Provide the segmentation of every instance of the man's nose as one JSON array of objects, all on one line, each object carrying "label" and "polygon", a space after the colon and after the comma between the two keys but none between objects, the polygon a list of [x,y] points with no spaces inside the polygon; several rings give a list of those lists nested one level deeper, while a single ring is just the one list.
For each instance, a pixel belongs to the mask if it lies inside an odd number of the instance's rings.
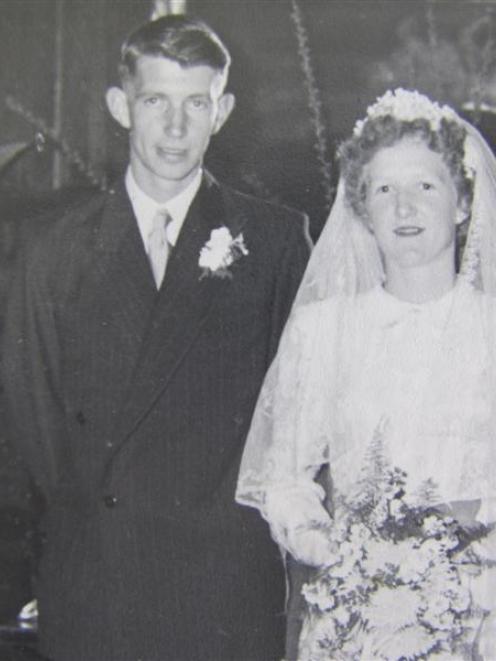
[{"label": "man's nose", "polygon": [[165,118],[165,131],[169,134],[175,137],[181,137],[184,133],[186,129],[186,124],[187,118],[184,110],[181,106],[169,108]]},{"label": "man's nose", "polygon": [[396,208],[397,214],[399,218],[407,218],[416,214],[416,208],[415,203],[411,195],[406,191],[398,191],[396,197]]}]

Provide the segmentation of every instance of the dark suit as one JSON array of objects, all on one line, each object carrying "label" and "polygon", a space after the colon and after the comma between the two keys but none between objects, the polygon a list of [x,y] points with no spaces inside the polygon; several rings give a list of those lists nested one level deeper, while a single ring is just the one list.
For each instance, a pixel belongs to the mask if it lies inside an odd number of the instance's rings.
[{"label": "dark suit", "polygon": [[[129,200],[123,189],[98,196],[60,218],[33,249],[13,289],[4,342],[4,375],[16,443],[47,504],[41,522],[42,548],[36,590],[40,607],[40,630],[43,653],[58,661],[249,660],[275,659],[283,653],[284,613],[284,577],[278,551],[257,512],[234,504],[234,491],[242,448],[262,379],[274,352],[308,256],[301,215],[231,191],[206,177],[191,207],[168,266],[164,284],[157,294]],[[200,277],[199,254],[214,228],[228,226],[234,238],[242,231],[248,253],[231,266],[232,278]]]}]

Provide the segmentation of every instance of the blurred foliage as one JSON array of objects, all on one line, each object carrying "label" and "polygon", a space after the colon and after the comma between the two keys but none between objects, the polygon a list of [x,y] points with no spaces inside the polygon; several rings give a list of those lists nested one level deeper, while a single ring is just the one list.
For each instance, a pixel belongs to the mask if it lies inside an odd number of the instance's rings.
[{"label": "blurred foliage", "polygon": [[406,17],[396,29],[399,45],[387,59],[380,62],[370,69],[374,86],[381,88],[395,86],[417,89],[444,103],[448,103],[458,109],[469,109],[476,113],[481,110],[496,112],[496,4],[480,2],[467,23],[467,13],[458,16],[454,13],[447,16],[445,12],[440,12],[441,4],[431,0],[425,4],[425,11],[422,17]]}]

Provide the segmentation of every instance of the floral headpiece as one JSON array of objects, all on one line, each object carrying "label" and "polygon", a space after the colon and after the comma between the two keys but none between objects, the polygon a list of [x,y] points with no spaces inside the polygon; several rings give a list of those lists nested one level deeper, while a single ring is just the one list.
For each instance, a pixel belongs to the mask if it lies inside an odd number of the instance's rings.
[{"label": "floral headpiece", "polygon": [[389,90],[372,105],[368,107],[366,117],[362,120],[357,121],[353,130],[354,137],[359,137],[365,124],[368,120],[383,116],[390,115],[401,121],[413,121],[420,118],[427,120],[434,131],[438,130],[442,119],[454,121],[459,121],[459,117],[453,109],[446,105],[441,106],[418,92],[398,88],[393,91]]}]

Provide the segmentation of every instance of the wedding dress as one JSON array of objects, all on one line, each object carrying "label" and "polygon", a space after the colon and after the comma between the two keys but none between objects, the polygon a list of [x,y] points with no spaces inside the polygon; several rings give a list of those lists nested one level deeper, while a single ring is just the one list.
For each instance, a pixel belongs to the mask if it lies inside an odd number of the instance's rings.
[{"label": "wedding dress", "polygon": [[[348,494],[357,480],[367,447],[380,427],[391,463],[404,469],[417,487],[427,480],[434,480],[438,487],[440,502],[481,499],[489,493],[494,478],[487,470],[486,451],[491,434],[488,372],[489,341],[484,325],[489,312],[494,317],[494,302],[461,282],[441,299],[421,304],[409,303],[396,299],[379,286],[343,304],[332,299],[302,307],[288,330],[289,342],[300,345],[301,362],[293,375],[285,374],[289,384],[301,384],[297,393],[300,420],[295,448],[300,466],[285,472],[287,447],[281,443],[281,454],[272,458],[283,479],[292,474],[300,484],[312,479],[322,462],[322,455],[315,457],[315,449],[319,447],[330,465],[334,489]],[[338,370],[341,378],[327,397],[316,397],[329,388],[330,376]],[[310,359],[316,342],[322,349],[317,360]],[[278,431],[287,439],[292,433],[290,428]]]},{"label": "wedding dress", "polygon": [[[496,323],[496,302],[462,281],[440,299],[420,304],[404,302],[388,294],[379,284],[361,295],[343,300],[332,298],[300,307],[288,327],[280,351],[299,358],[279,364],[279,386],[271,401],[275,413],[291,406],[291,413],[277,416],[272,428],[273,442],[265,467],[266,475],[245,473],[245,481],[265,481],[273,486],[266,491],[261,509],[271,524],[274,537],[283,548],[292,550],[291,534],[327,520],[327,514],[320,503],[326,494],[313,480],[322,464],[329,463],[333,489],[338,493],[351,494],[366,460],[366,453],[375,435],[380,432],[390,464],[407,472],[410,493],[418,492],[427,481],[435,482],[438,503],[477,501],[477,519],[484,524],[496,521],[496,494],[489,361],[492,337],[487,328],[488,319]],[[301,556],[302,546],[293,553]]]},{"label": "wedding dress", "polygon": [[[420,494],[425,483],[434,484],[434,502],[448,506],[469,502],[474,520],[487,525],[496,522],[496,298],[496,160],[484,139],[471,125],[459,119],[466,129],[465,164],[475,180],[470,226],[456,286],[441,298],[420,304],[401,301],[384,291],[381,260],[375,240],[344,200],[344,185],[341,180],[332,212],[310,261],[275,360],[262,388],[243,457],[236,497],[240,503],[258,508],[271,526],[272,535],[282,549],[304,563],[316,566],[325,565],[330,552],[324,532],[330,521],[326,500],[334,494],[352,494],[372,440],[380,434],[389,462],[407,473],[410,494]],[[330,467],[330,482],[325,489],[314,479],[323,464]],[[485,596],[495,605],[488,586]]]}]

